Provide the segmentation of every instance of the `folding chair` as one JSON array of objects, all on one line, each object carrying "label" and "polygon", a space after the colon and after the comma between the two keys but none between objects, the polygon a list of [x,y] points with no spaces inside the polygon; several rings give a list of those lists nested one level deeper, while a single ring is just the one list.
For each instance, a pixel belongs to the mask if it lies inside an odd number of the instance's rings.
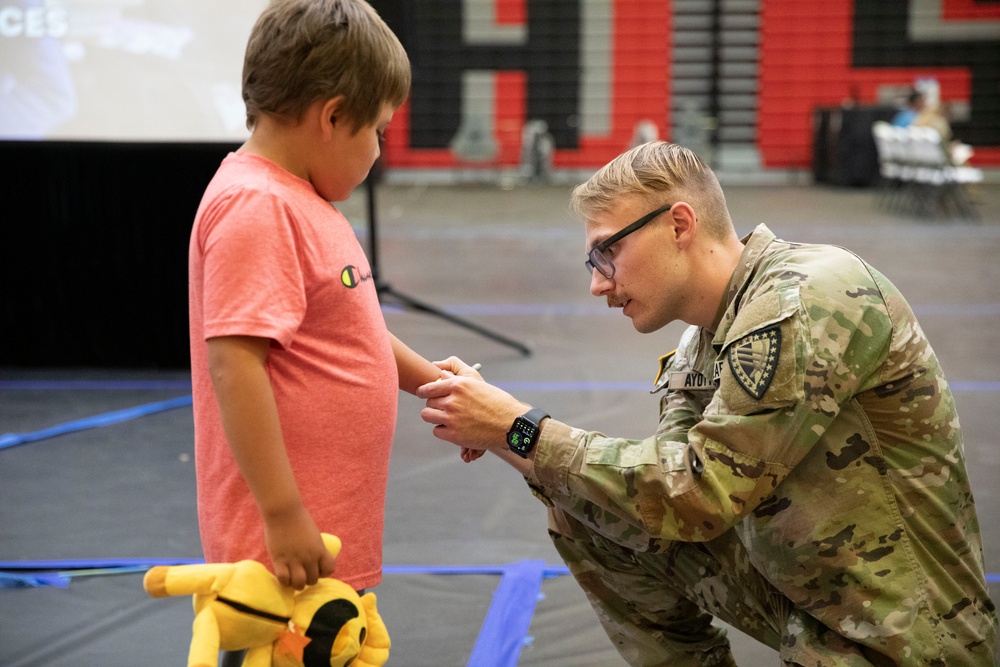
[{"label": "folding chair", "polygon": [[908,138],[906,142],[907,162],[913,169],[913,185],[910,189],[914,199],[914,209],[917,214],[933,217],[940,212],[948,178],[947,172],[948,160],[943,150],[941,136],[934,128],[912,126],[907,128]]},{"label": "folding chair", "polygon": [[876,205],[881,208],[890,207],[893,200],[902,185],[901,176],[902,167],[899,160],[898,150],[892,125],[888,122],[879,120],[874,122],[872,126],[872,132],[879,164],[880,181],[876,199]]},{"label": "folding chair", "polygon": [[918,190],[922,197],[922,210],[932,215],[955,213],[961,217],[969,219],[978,218],[978,214],[968,195],[968,186],[982,181],[983,176],[982,171],[974,167],[964,166],[956,166],[951,163],[949,150],[938,131],[932,128],[914,127],[910,129],[911,141],[911,158],[916,170],[916,181],[925,187]]}]

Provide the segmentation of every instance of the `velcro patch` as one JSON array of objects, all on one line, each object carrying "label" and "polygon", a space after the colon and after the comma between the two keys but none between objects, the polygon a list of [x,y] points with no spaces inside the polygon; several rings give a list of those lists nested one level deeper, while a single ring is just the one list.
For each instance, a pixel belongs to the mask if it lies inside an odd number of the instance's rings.
[{"label": "velcro patch", "polygon": [[763,397],[777,370],[781,344],[781,332],[779,324],[774,324],[742,337],[730,346],[727,355],[729,367],[738,384],[749,394],[758,400]]}]

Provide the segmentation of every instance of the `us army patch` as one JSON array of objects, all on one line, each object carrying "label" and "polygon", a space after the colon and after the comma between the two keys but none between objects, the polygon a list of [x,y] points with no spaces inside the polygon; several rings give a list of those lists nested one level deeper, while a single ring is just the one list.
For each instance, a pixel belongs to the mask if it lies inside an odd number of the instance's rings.
[{"label": "us army patch", "polygon": [[749,394],[758,400],[762,398],[770,384],[777,369],[781,343],[780,324],[775,324],[743,337],[730,346],[727,355],[729,367],[738,384]]}]

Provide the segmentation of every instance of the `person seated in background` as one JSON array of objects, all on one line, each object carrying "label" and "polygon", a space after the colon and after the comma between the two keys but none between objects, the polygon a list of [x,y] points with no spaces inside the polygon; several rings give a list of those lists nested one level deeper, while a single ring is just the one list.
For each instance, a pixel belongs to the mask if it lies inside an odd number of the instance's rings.
[{"label": "person seated in background", "polygon": [[899,110],[891,120],[892,125],[899,127],[909,127],[925,108],[926,102],[924,94],[915,90],[907,97],[907,105],[903,108]]},{"label": "person seated in background", "polygon": [[957,166],[965,164],[973,153],[972,147],[954,139],[949,119],[949,114],[950,107],[946,104],[931,106],[927,105],[912,119],[911,126],[916,127],[926,127],[934,129],[940,134],[943,147],[952,164]]}]

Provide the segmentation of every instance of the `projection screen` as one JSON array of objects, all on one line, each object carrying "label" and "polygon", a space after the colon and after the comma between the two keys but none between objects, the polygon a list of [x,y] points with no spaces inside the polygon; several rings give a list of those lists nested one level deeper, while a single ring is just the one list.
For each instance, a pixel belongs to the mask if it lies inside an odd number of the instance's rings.
[{"label": "projection screen", "polygon": [[40,139],[142,142],[171,141],[242,141],[247,135],[240,86],[243,54],[252,23],[266,5],[266,0],[0,0],[0,139]]}]

